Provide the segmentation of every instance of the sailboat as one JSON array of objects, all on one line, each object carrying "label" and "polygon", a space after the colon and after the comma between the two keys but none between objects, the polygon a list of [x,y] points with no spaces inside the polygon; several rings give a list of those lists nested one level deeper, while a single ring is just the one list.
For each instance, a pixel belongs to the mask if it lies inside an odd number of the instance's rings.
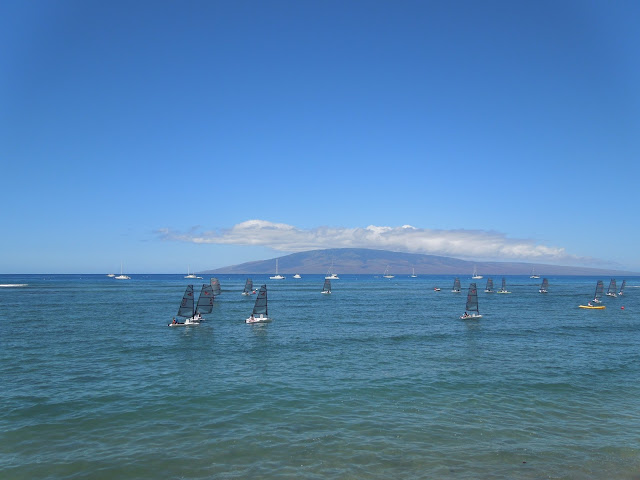
[{"label": "sailboat", "polygon": [[258,293],[253,309],[251,316],[244,321],[248,324],[257,323],[262,323],[271,321],[271,318],[268,317],[267,298],[267,289],[266,285],[262,285]]},{"label": "sailboat", "polygon": [[461,291],[461,287],[459,278],[456,277],[454,281],[454,283],[452,291],[454,293],[460,293]]},{"label": "sailboat", "polygon": [[613,297],[617,297],[617,290],[616,281],[615,279],[611,279],[606,295],[609,296]]},{"label": "sailboat", "polygon": [[506,280],[503,276],[502,281],[501,289],[496,292],[499,294],[510,294],[511,292],[506,290]]},{"label": "sailboat", "polygon": [[602,303],[600,299],[602,295],[604,290],[603,281],[599,280],[597,283],[594,298],[593,300],[587,303],[587,305],[579,305],[579,308],[588,309],[603,309],[607,308],[603,305],[599,305]]},{"label": "sailboat", "polygon": [[322,292],[320,293],[325,294],[331,294],[331,283],[330,279],[325,279]]},{"label": "sailboat", "polygon": [[194,299],[194,292],[193,285],[188,285],[186,289],[178,311],[177,316],[186,318],[184,322],[179,322],[174,318],[172,323],[169,323],[168,326],[173,327],[194,325],[198,325],[203,321],[202,314],[207,314],[211,312],[213,308],[214,296],[210,285],[203,284],[198,301],[196,306]]},{"label": "sailboat", "polygon": [[626,285],[626,279],[624,279],[621,285],[620,290],[618,294],[618,296],[622,296],[624,291],[624,289]]},{"label": "sailboat", "polygon": [[389,279],[394,278],[394,275],[389,274],[389,266],[388,264],[383,275],[383,278],[385,278]]},{"label": "sailboat", "polygon": [[477,268],[478,267],[474,266],[474,270],[473,272],[472,279],[481,279],[484,277],[482,276],[477,274]]},{"label": "sailboat", "polygon": [[415,269],[416,268],[412,267],[412,273],[411,278],[417,278],[417,275],[415,273]]},{"label": "sailboat", "polygon": [[542,282],[541,286],[539,290],[540,293],[548,293],[548,279],[546,278],[544,278]]},{"label": "sailboat", "polygon": [[479,314],[478,303],[478,299],[476,283],[471,283],[469,287],[466,303],[465,312],[459,319],[477,319],[483,316]]},{"label": "sailboat", "polygon": [[213,295],[218,296],[221,294],[221,287],[220,283],[218,279],[214,277],[210,279],[210,285],[212,289]]},{"label": "sailboat", "polygon": [[253,289],[253,284],[252,279],[248,278],[245,283],[244,289],[243,290],[242,295],[248,296],[255,292]]},{"label": "sailboat", "polygon": [[126,275],[123,274],[123,270],[122,261],[121,263],[121,270],[120,275],[113,277],[116,279],[123,280],[130,279],[130,277]]},{"label": "sailboat", "polygon": [[190,266],[188,266],[188,272],[186,276],[183,278],[188,279],[195,279],[198,277],[194,274],[190,273]]},{"label": "sailboat", "polygon": [[334,266],[333,261],[332,261],[330,269],[328,271],[326,277],[325,275],[325,279],[335,280],[339,279],[339,277],[333,270]]},{"label": "sailboat", "polygon": [[493,286],[493,282],[492,278],[488,278],[485,290],[485,293],[494,293]]},{"label": "sailboat", "polygon": [[535,273],[535,267],[532,267],[532,269],[530,277],[532,279],[538,279],[541,277]]},{"label": "sailboat", "polygon": [[268,277],[271,279],[280,280],[285,279],[285,277],[279,274],[278,271],[278,259],[276,259],[276,272],[274,276]]}]

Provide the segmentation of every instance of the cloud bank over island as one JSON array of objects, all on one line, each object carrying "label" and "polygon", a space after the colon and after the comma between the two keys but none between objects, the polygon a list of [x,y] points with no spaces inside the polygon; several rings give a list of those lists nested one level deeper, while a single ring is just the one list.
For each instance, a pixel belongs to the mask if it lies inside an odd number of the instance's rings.
[{"label": "cloud bank over island", "polygon": [[567,254],[564,248],[542,245],[530,239],[509,238],[503,233],[492,231],[459,229],[453,230],[444,230],[417,228],[410,225],[395,227],[370,225],[364,228],[329,227],[327,226],[305,229],[286,224],[255,219],[239,223],[230,228],[213,231],[205,231],[198,227],[194,227],[188,232],[179,232],[166,228],[157,230],[157,235],[166,240],[206,244],[262,246],[278,251],[292,253],[317,249],[338,248],[365,248],[476,259],[507,260],[580,264],[605,263],[600,260]]}]

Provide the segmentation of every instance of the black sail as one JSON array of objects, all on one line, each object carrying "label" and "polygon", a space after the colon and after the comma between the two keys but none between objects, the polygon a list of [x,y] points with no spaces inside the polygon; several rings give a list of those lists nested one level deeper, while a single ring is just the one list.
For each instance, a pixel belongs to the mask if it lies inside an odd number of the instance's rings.
[{"label": "black sail", "polygon": [[183,317],[192,317],[194,314],[194,294],[193,285],[188,285],[186,289],[181,303],[177,315]]},{"label": "black sail", "polygon": [[267,289],[266,285],[262,285],[257,295],[253,310],[253,315],[258,315],[262,314],[266,317],[268,315],[267,304]]},{"label": "black sail", "polygon": [[211,312],[213,308],[214,298],[212,289],[210,285],[203,284],[199,299],[197,304],[196,311],[202,314],[206,314]]},{"label": "black sail", "polygon": [[471,283],[469,287],[466,304],[466,311],[469,312],[469,311],[479,313],[478,306],[478,299],[476,283]]},{"label": "black sail", "polygon": [[221,294],[221,288],[220,283],[217,278],[211,278],[210,283],[213,293],[213,295],[217,296]]}]

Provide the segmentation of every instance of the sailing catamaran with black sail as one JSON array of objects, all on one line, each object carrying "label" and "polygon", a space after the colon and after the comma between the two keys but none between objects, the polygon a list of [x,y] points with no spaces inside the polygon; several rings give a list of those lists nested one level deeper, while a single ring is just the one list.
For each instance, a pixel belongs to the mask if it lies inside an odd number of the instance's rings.
[{"label": "sailing catamaran with black sail", "polygon": [[182,299],[177,316],[186,318],[184,322],[179,322],[174,318],[172,323],[167,325],[171,327],[195,325],[199,325],[203,321],[202,314],[207,314],[211,312],[213,308],[214,296],[210,285],[203,284],[201,292],[197,304],[195,304],[193,285],[188,285]]},{"label": "sailing catamaran with black sail", "polygon": [[459,278],[456,277],[454,280],[454,283],[452,291],[454,293],[460,293],[461,291],[461,287]]},{"label": "sailing catamaran with black sail", "polygon": [[616,280],[611,278],[607,293],[606,294],[607,296],[616,297],[617,297],[617,291]]},{"label": "sailing catamaran with black sail", "polygon": [[624,292],[624,289],[626,285],[626,279],[624,279],[621,285],[620,290],[618,294],[618,296],[622,296]]},{"label": "sailing catamaran with black sail", "polygon": [[501,289],[496,292],[499,294],[510,294],[511,292],[506,289],[506,280],[504,276],[502,279],[502,282]]},{"label": "sailing catamaran with black sail", "polygon": [[488,278],[487,281],[485,291],[485,293],[494,293],[493,286],[493,282],[492,278]]},{"label": "sailing catamaran with black sail", "polygon": [[478,299],[476,283],[471,283],[469,287],[466,303],[466,310],[464,314],[459,319],[475,319],[483,317],[479,312],[478,303]]},{"label": "sailing catamaran with black sail", "polygon": [[244,321],[248,324],[257,323],[262,323],[272,321],[268,316],[267,291],[266,285],[262,285],[258,293],[253,309],[251,316]]},{"label": "sailing catamaran with black sail", "polygon": [[541,286],[539,290],[539,293],[548,293],[548,279],[546,278],[544,278],[542,282]]},{"label": "sailing catamaran with black sail", "polygon": [[329,279],[325,279],[322,292],[320,293],[325,294],[331,294],[331,282]]},{"label": "sailing catamaran with black sail", "polygon": [[253,290],[253,286],[252,279],[248,278],[245,283],[244,289],[242,293],[242,295],[248,296],[256,292]]}]

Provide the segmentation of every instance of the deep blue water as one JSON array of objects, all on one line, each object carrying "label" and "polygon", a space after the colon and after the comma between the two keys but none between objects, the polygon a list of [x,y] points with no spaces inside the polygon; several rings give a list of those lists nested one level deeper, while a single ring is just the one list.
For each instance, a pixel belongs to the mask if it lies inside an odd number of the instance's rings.
[{"label": "deep blue water", "polygon": [[212,478],[405,479],[637,479],[640,468],[640,278],[629,278],[624,297],[604,299],[607,310],[592,311],[576,308],[592,298],[597,277],[549,277],[550,293],[538,294],[539,281],[523,277],[506,277],[511,295],[484,294],[485,279],[478,281],[481,320],[461,321],[469,278],[462,278],[463,294],[450,292],[454,277],[382,278],[347,276],[333,282],[333,295],[321,295],[323,275],[276,281],[253,275],[254,285],[268,284],[271,324],[245,325],[255,297],[240,296],[245,276],[219,276],[223,290],[205,324],[187,328],[168,328],[188,281],[180,275],[132,275],[130,282],[92,275],[0,275],[0,284],[23,283],[27,286],[0,289],[0,479]]}]

